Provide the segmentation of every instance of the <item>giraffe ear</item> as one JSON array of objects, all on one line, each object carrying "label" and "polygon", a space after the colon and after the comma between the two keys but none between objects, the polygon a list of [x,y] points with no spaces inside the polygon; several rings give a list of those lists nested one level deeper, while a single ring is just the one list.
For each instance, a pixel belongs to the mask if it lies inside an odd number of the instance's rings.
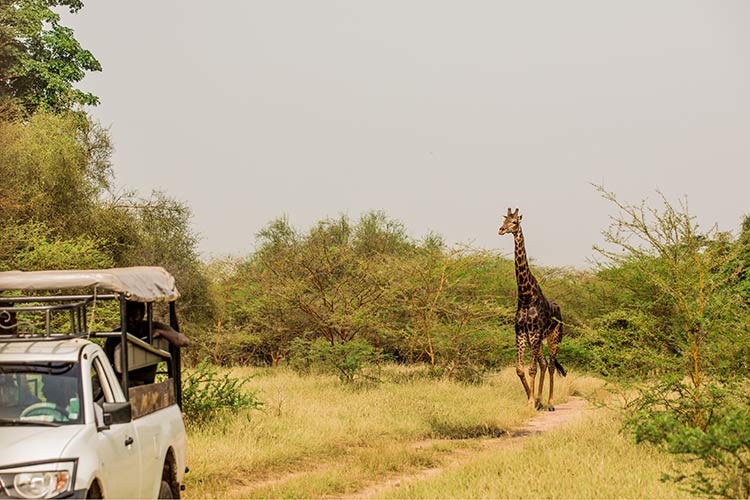
[{"label": "giraffe ear", "polygon": [[520,214],[518,218],[519,222],[521,221],[523,216],[521,215]]}]

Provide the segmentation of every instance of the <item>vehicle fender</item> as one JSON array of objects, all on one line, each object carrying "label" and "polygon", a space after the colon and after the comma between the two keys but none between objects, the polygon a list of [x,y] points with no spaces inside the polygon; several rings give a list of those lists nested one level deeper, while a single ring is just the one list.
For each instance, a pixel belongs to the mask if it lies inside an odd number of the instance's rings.
[{"label": "vehicle fender", "polygon": [[[91,424],[84,424],[82,430],[73,437],[62,450],[61,458],[78,458],[74,488],[76,490],[87,490],[96,479],[100,477],[101,458],[98,453],[98,449],[96,445],[96,436],[97,430],[95,425]],[[105,486],[99,482],[102,489],[102,493],[106,495]]]},{"label": "vehicle fender", "polygon": [[175,476],[178,483],[183,484],[186,462],[186,434],[183,420],[179,407],[175,404],[140,417],[133,421],[142,445],[142,462],[144,474],[144,482],[142,491],[145,496],[156,497],[160,488],[163,468],[169,451],[171,448],[175,462]]}]

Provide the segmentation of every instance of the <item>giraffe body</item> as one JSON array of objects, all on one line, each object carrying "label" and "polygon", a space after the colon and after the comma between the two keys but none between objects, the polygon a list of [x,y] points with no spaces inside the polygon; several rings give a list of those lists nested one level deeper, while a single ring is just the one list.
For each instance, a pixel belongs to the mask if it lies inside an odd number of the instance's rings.
[{"label": "giraffe body", "polygon": [[[499,236],[510,232],[514,235],[515,251],[515,271],[518,288],[518,303],[514,322],[515,326],[517,358],[516,370],[526,392],[530,404],[540,410],[545,376],[547,369],[550,375],[549,388],[548,409],[553,412],[554,374],[558,369],[563,377],[567,374],[556,358],[559,345],[562,339],[563,331],[562,318],[559,306],[545,297],[536,279],[529,269],[520,222],[522,217],[518,215],[518,208],[513,214],[509,208],[503,224],[498,231]],[[528,367],[528,382],[524,365],[526,349],[530,351],[530,361]],[[542,345],[545,340],[548,346],[549,364],[544,355]],[[540,370],[537,394],[534,395],[537,370],[537,365]]]}]

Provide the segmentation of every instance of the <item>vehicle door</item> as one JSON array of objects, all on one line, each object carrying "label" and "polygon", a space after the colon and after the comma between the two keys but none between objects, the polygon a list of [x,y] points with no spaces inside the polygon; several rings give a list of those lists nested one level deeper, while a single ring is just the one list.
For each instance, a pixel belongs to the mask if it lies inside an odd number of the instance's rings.
[{"label": "vehicle door", "polygon": [[[143,415],[139,415],[137,411],[133,413],[134,418],[132,422],[141,444],[139,449],[142,474],[141,479],[141,489],[139,498],[155,498],[158,494],[160,488],[166,449],[164,445],[168,437],[165,426],[174,419],[161,410]],[[155,391],[155,386],[150,384],[138,387],[143,391]],[[131,392],[130,397],[135,409],[140,399]]]},{"label": "vehicle door", "polygon": [[108,362],[103,356],[97,353],[92,358],[91,371],[91,382],[94,405],[93,403],[95,421],[98,429],[97,436],[97,448],[99,452],[99,468],[102,475],[103,493],[106,498],[139,498],[141,480],[140,445],[133,422],[105,425],[103,415],[102,402],[122,402],[127,401],[111,370],[107,370]]}]

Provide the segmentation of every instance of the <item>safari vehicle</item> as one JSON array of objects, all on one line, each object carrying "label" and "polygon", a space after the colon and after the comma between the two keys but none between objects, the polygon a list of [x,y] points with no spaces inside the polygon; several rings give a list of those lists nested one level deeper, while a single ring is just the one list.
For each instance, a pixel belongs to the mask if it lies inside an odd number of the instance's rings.
[{"label": "safari vehicle", "polygon": [[[154,306],[168,308],[171,328],[179,331],[174,302],[179,296],[173,277],[160,267],[135,267],[102,270],[76,271],[0,272],[0,498],[179,498],[186,467],[186,437],[181,408],[180,348],[153,334]],[[142,339],[129,332],[125,313],[130,302],[145,303],[147,336]],[[129,378],[132,372],[158,366],[162,373],[148,383],[134,386]],[[108,306],[112,331],[92,331],[91,325],[99,324]],[[109,358],[100,344],[116,345]]]}]

